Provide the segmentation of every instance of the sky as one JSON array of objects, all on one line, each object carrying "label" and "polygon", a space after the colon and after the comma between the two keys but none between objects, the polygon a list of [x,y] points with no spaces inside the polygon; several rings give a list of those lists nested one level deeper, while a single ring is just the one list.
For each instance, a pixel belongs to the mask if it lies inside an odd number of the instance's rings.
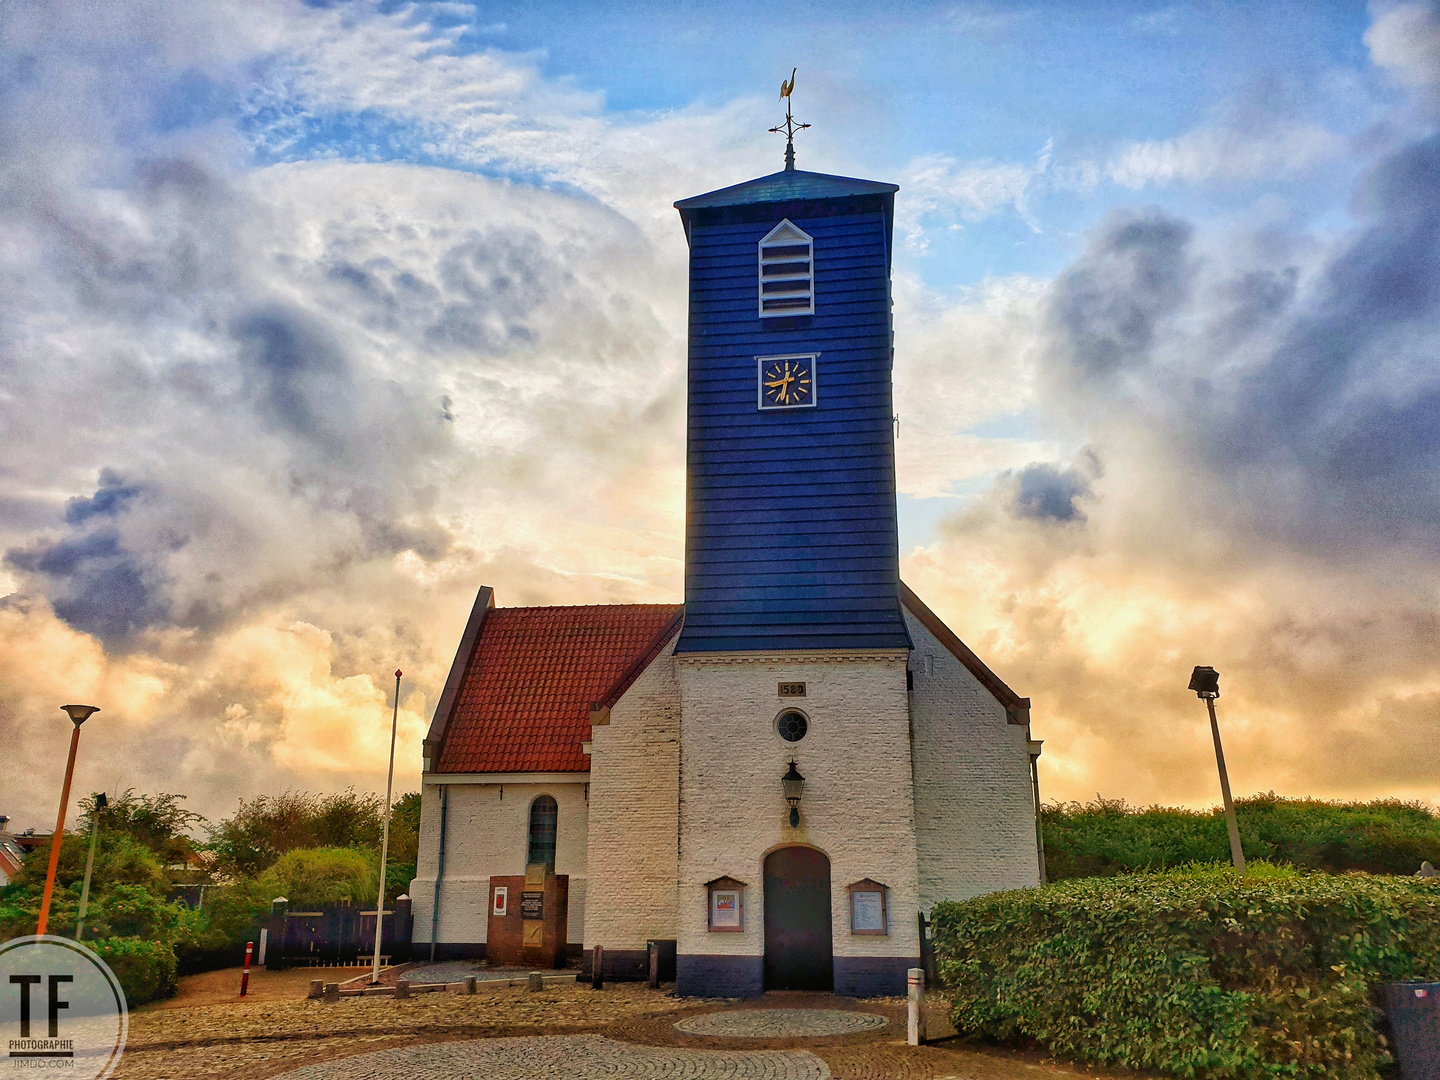
[{"label": "sky", "polygon": [[420,747],[477,587],[492,585],[499,605],[681,601],[686,248],[673,201],[779,169],[779,82],[797,67],[798,167],[897,183],[895,389],[902,576],[1032,707],[1044,798],[1208,806],[1219,798],[1205,709],[1185,687],[1194,664],[1218,667],[1227,758],[1236,793],[1440,802],[1440,472],[1440,7],[1426,3],[418,3],[0,0],[0,809],[20,828],[52,823],[74,700],[102,707],[83,729],[75,791],[175,791],[212,819],[261,792],[384,788],[394,670],[402,669],[396,790],[418,787]]}]

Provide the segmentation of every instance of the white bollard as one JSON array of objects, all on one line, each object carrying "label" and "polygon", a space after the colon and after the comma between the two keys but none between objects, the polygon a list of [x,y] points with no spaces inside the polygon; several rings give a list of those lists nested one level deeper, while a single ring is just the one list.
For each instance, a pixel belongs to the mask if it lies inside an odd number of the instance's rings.
[{"label": "white bollard", "polygon": [[268,941],[268,928],[261,928],[260,933],[258,954],[256,962],[259,967],[265,967]]},{"label": "white bollard", "polygon": [[924,1039],[923,1021],[924,973],[922,968],[912,968],[907,971],[908,1010],[907,1021],[907,1041],[909,1045],[920,1046]]}]

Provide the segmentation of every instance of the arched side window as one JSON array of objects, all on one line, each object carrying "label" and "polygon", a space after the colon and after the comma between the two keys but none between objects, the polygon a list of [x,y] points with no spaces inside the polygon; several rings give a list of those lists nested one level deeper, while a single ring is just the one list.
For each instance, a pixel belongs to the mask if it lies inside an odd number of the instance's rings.
[{"label": "arched side window", "polygon": [[558,808],[556,800],[547,794],[534,799],[530,809],[527,865],[543,864],[553,872],[555,866]]},{"label": "arched side window", "polygon": [[809,315],[814,313],[813,239],[786,218],[759,242],[759,314],[762,318],[780,316]]}]

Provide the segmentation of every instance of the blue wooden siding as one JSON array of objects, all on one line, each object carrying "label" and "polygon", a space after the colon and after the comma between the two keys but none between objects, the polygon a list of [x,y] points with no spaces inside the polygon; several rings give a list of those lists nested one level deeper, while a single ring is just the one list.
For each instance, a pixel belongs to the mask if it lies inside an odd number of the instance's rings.
[{"label": "blue wooden siding", "polygon": [[[845,198],[744,206],[740,213],[705,196],[680,203],[691,245],[688,383],[686,614],[677,652],[911,647],[900,608],[892,415],[889,254],[893,188],[873,184],[863,197],[835,188]],[[760,319],[757,306],[757,244],[786,217],[814,238],[815,315],[791,320]],[[815,408],[758,411],[756,356],[817,353]],[[810,173],[807,190],[824,191],[827,178]]]}]

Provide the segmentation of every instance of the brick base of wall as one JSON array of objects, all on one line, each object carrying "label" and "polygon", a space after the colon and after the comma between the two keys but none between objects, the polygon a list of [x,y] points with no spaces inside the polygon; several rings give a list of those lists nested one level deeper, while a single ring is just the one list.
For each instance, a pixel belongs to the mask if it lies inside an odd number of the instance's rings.
[{"label": "brick base of wall", "polygon": [[852,997],[904,996],[907,992],[907,970],[921,966],[920,957],[850,957],[834,956],[834,991],[836,995]]},{"label": "brick base of wall", "polygon": [[677,955],[676,993],[682,996],[707,997],[758,997],[764,992],[764,958],[759,956],[709,955],[682,955]]}]

